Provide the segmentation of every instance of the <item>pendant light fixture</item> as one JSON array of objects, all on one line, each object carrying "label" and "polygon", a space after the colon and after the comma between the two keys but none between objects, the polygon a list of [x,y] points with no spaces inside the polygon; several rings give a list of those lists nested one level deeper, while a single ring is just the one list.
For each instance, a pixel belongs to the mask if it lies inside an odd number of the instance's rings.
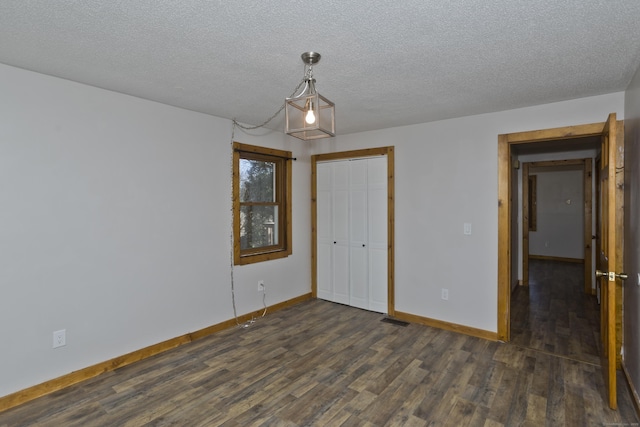
[{"label": "pendant light fixture", "polygon": [[285,132],[290,135],[303,140],[311,140],[335,136],[335,107],[334,103],[330,101],[316,91],[315,86],[316,81],[313,77],[313,65],[318,63],[321,57],[320,53],[314,52],[306,52],[301,55],[302,60],[306,65],[306,70],[304,78],[304,87],[300,93],[290,98],[286,98],[285,107]]}]

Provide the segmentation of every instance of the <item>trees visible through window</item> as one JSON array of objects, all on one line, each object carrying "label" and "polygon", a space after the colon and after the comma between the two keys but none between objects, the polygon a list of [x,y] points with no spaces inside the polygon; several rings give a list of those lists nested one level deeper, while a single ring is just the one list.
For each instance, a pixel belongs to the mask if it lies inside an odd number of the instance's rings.
[{"label": "trees visible through window", "polygon": [[291,178],[290,170],[291,152],[265,148],[238,143],[234,143],[234,260],[236,264],[245,264],[285,257],[291,254],[290,196]]}]

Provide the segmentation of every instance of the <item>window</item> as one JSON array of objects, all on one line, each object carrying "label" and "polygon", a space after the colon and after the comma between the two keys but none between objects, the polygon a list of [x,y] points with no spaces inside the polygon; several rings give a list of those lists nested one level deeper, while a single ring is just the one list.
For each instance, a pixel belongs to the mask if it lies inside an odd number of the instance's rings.
[{"label": "window", "polygon": [[286,257],[291,254],[291,152],[265,148],[234,142],[233,165],[233,203],[234,225],[234,264],[246,264]]}]

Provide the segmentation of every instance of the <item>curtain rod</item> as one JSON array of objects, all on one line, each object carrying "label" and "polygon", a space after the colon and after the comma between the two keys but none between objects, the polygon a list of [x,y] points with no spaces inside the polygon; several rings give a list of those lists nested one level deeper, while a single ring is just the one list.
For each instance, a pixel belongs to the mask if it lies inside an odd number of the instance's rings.
[{"label": "curtain rod", "polygon": [[235,152],[245,153],[254,154],[258,154],[260,155],[273,157],[280,158],[287,160],[290,160],[297,161],[297,158],[293,157],[280,156],[280,155],[265,153],[257,153],[253,151],[237,149],[234,149]]}]

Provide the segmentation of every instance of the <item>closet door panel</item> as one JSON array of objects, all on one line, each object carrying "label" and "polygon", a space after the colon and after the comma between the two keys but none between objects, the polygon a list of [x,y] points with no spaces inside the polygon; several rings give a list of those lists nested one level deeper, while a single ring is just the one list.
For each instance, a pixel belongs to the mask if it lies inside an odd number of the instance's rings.
[{"label": "closet door panel", "polygon": [[332,301],[334,300],[333,293],[333,282],[332,278],[333,274],[332,259],[332,250],[331,245],[318,243],[317,252],[317,294],[318,298]]},{"label": "closet door panel", "polygon": [[381,156],[379,157],[371,158],[367,159],[368,166],[367,171],[367,179],[369,187],[387,187],[387,182],[388,178],[387,173],[387,156]]},{"label": "closet door panel", "polygon": [[368,272],[368,261],[367,236],[368,232],[367,219],[367,161],[363,159],[349,161],[350,171],[349,191],[350,201],[350,215],[349,226],[350,248],[350,305],[357,307],[367,309],[369,297]]},{"label": "closet door panel", "polygon": [[388,309],[387,300],[388,302],[387,275],[387,252],[386,248],[384,250],[378,249],[370,249],[369,252],[370,259],[369,266],[369,308],[370,310],[382,313],[387,313]]},{"label": "closet door panel", "polygon": [[369,181],[368,190],[368,231],[369,241],[372,246],[380,249],[384,246],[386,250],[388,237],[387,222],[388,213],[387,210],[387,172],[386,157],[371,159],[368,162]]},{"label": "closet door panel", "polygon": [[333,191],[331,217],[332,215],[333,233],[332,242],[333,246],[332,257],[333,276],[332,277],[334,296],[333,301],[349,305],[349,210],[349,166],[348,162],[331,162],[333,173],[332,177]]},{"label": "closet door panel", "polygon": [[346,245],[333,245],[333,274],[332,278],[333,284],[333,301],[344,304],[350,304],[349,276],[350,260],[349,247]]},{"label": "closet door panel", "polygon": [[316,226],[317,242],[317,292],[318,298],[333,301],[332,258],[332,249],[333,243],[332,234],[332,204],[332,181],[333,169],[331,164],[323,163],[318,163],[316,170],[316,176],[317,218]]},{"label": "closet door panel", "polygon": [[333,205],[332,209],[333,235],[333,239],[339,241],[343,244],[348,244],[349,236],[349,162],[334,162],[330,164],[333,166]]},{"label": "closet door panel", "polygon": [[369,286],[367,277],[368,275],[368,250],[364,247],[352,246],[350,253],[350,305],[358,308],[369,309]]},{"label": "closet door panel", "polygon": [[349,184],[350,188],[366,188],[367,186],[368,175],[367,168],[368,159],[356,159],[344,163],[349,163],[349,171],[350,175]]},{"label": "closet door panel", "polygon": [[367,236],[368,232],[367,211],[367,194],[366,189],[355,189],[350,192],[350,210],[349,233],[349,239],[352,246],[359,246],[366,245],[368,239]]},{"label": "closet door panel", "polygon": [[386,188],[382,189],[370,189],[368,195],[368,200],[369,204],[368,211],[368,226],[366,231],[368,235],[368,240],[373,247],[386,249],[388,237],[387,228],[387,193]]},{"label": "closet door panel", "polygon": [[388,252],[388,239],[387,220],[388,216],[387,203],[387,157],[368,159],[368,213],[369,263],[368,267],[369,289],[369,310],[386,313],[388,309],[388,266],[387,262]]}]

